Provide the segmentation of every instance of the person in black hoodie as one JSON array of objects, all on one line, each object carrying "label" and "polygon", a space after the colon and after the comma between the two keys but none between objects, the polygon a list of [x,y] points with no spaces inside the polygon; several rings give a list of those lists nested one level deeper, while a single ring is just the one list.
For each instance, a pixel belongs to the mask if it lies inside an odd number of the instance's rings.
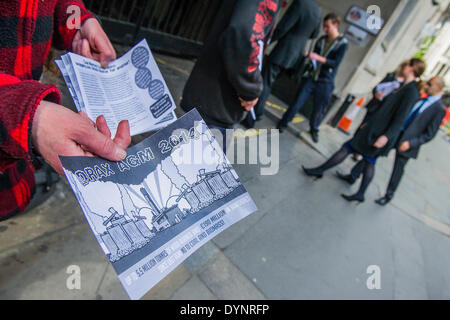
[{"label": "person in black hoodie", "polygon": [[257,102],[263,88],[263,79],[261,73],[261,60],[264,46],[268,39],[278,7],[278,0],[231,0],[222,2],[220,11],[204,44],[203,50],[194,67],[184,88],[181,108],[186,112],[194,108],[198,110],[210,129],[218,129],[224,135],[223,146],[224,150],[231,135],[226,135],[226,129],[232,129],[236,123],[240,123]]},{"label": "person in black hoodie", "polygon": [[255,107],[254,107],[256,119],[249,113],[246,118],[242,123],[246,127],[250,128],[254,127],[255,122],[262,118],[264,111],[266,102],[271,92],[272,86],[279,74],[285,70],[294,69],[305,55],[305,47],[308,40],[316,38],[319,34],[321,26],[321,9],[315,0],[294,0],[292,4],[287,10],[282,19],[278,24],[273,34],[271,42],[279,41],[264,63],[263,69],[264,89]]},{"label": "person in black hoodie", "polygon": [[296,99],[295,103],[290,106],[279,122],[277,128],[282,132],[283,130],[303,106],[311,94],[314,96],[314,107],[313,112],[310,118],[310,132],[315,143],[318,142],[318,136],[319,126],[325,115],[326,110],[331,98],[332,93],[334,89],[334,81],[340,64],[348,48],[348,42],[346,38],[339,33],[340,17],[333,13],[328,13],[323,20],[323,28],[325,35],[319,38],[316,42],[313,52],[306,53],[309,59],[314,67],[309,76],[303,81],[301,89]]},{"label": "person in black hoodie", "polygon": [[410,111],[420,96],[419,82],[414,81],[422,75],[425,70],[425,63],[419,59],[413,58],[403,70],[403,74],[405,78],[405,83],[403,87],[394,93],[388,96],[370,118],[360,126],[352,139],[347,142],[329,159],[325,163],[318,167],[309,169],[303,167],[304,172],[310,176],[321,178],[325,171],[339,164],[345,160],[348,155],[356,152],[362,155],[363,159],[357,165],[362,166],[363,178],[359,189],[357,193],[350,196],[342,195],[343,198],[349,201],[354,201],[363,202],[365,192],[373,178],[375,170],[375,164],[378,156],[386,156],[389,151],[395,145]]}]

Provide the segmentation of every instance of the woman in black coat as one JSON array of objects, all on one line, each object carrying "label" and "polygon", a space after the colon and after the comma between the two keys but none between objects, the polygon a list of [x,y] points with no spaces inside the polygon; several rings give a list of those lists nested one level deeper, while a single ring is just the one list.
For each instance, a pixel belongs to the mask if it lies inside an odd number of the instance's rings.
[{"label": "woman in black coat", "polygon": [[[373,115],[378,108],[382,103],[384,99],[397,89],[401,87],[404,83],[403,70],[409,63],[409,60],[400,64],[395,71],[389,73],[374,87],[372,91],[373,97],[366,105],[367,112],[362,122],[363,123],[367,121],[371,115]],[[386,85],[386,84],[390,85],[388,89],[380,90],[380,86]]]},{"label": "woman in black coat", "polygon": [[425,70],[425,64],[422,60],[413,58],[409,62],[403,69],[402,73],[405,79],[405,85],[397,91],[388,96],[371,116],[359,128],[352,139],[344,144],[339,151],[319,167],[309,169],[302,167],[307,175],[321,178],[325,171],[343,162],[349,154],[356,153],[362,154],[363,158],[360,163],[363,168],[363,179],[360,187],[357,193],[351,196],[342,195],[346,200],[363,202],[365,191],[373,178],[376,160],[380,156],[386,156],[388,152],[394,145],[399,135],[411,109],[416,101],[420,98],[419,82],[414,81],[422,75]]},{"label": "woman in black coat", "polygon": [[[373,97],[365,106],[367,110],[366,114],[364,118],[361,123],[367,122],[368,120],[375,112],[382,103],[385,98],[398,89],[404,84],[403,68],[408,65],[409,61],[408,60],[401,63],[394,72],[389,73],[373,88],[372,93]],[[362,159],[361,155],[354,153],[353,158],[356,162]]]}]

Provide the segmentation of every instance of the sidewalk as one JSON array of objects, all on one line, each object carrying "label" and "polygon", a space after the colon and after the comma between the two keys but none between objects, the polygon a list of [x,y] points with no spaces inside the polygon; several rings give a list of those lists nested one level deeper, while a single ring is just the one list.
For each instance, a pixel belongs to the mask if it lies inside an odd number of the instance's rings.
[{"label": "sidewalk", "polygon": [[[450,193],[448,186],[450,182],[450,176],[447,161],[450,157],[450,145],[445,139],[445,132],[440,130],[433,141],[422,148],[418,159],[409,161],[405,173],[405,177],[402,181],[396,196],[390,204],[394,206],[445,235],[450,236],[450,212],[448,208]],[[320,154],[327,159],[338,150],[341,145],[350,139],[351,135],[346,134],[341,131],[326,124],[321,127],[319,144],[314,143],[308,131],[309,126],[306,120],[299,115],[289,126],[288,130]],[[383,196],[392,171],[395,152],[391,151],[387,158],[380,158],[377,164],[377,172],[373,183],[378,189],[380,197]],[[283,113],[279,106],[284,104],[273,95],[266,109],[267,116],[276,122],[280,119]],[[358,125],[362,120],[365,110],[362,110],[352,125],[351,133],[355,132]]]},{"label": "sidewalk", "polygon": [[[329,171],[322,180],[314,181],[301,172],[301,165],[312,166],[321,162],[349,137],[324,124],[321,132],[319,145],[313,145],[305,134],[301,140],[289,131],[280,135],[280,169],[277,175],[261,177],[259,165],[234,165],[235,169],[260,210],[223,232],[196,252],[148,293],[143,299],[411,299],[419,298],[450,299],[450,239],[447,233],[450,222],[449,202],[450,168],[446,163],[450,155],[450,146],[440,137],[424,148],[421,158],[408,164],[407,173],[393,203],[383,208],[372,202],[382,194],[391,170],[392,156],[379,162],[374,183],[368,189],[366,202],[360,205],[348,203],[340,197],[340,193],[351,193],[357,186],[350,188],[334,177],[334,171]],[[128,299],[113,270],[97,243],[67,183],[63,181],[58,184],[58,191],[44,205],[29,213],[0,223],[0,299]],[[161,55],[154,55],[177,103],[194,62]],[[382,290],[368,290],[366,284],[368,265],[378,265],[382,271]],[[78,265],[81,270],[81,290],[68,290],[66,286],[68,275],[66,271],[69,265]],[[258,124],[258,128],[272,128],[276,124],[269,116]],[[287,107],[275,98],[270,98],[275,110]],[[339,169],[348,171],[354,163],[349,158]],[[299,117],[296,126],[304,125]]]}]

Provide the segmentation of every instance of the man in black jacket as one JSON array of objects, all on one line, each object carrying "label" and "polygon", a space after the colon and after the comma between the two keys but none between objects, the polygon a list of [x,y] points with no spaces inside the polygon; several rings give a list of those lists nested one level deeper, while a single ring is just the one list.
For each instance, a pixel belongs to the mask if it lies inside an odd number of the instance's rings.
[{"label": "man in black jacket", "polygon": [[[263,80],[260,70],[263,46],[268,39],[278,5],[278,0],[231,0],[222,2],[221,8],[214,24],[205,42],[203,50],[195,65],[185,86],[181,103],[182,109],[186,112],[196,107],[210,129],[218,129],[223,134],[245,118],[247,112],[251,110],[257,102],[263,88]],[[225,138],[222,143],[225,150],[227,142]],[[231,138],[230,134],[223,137]]]},{"label": "man in black jacket", "polygon": [[295,103],[289,107],[278,124],[278,129],[283,130],[294,117],[312,93],[314,99],[314,109],[310,119],[310,132],[314,141],[318,143],[318,128],[325,115],[326,110],[331,98],[332,93],[334,89],[334,81],[340,64],[348,48],[348,42],[345,37],[339,34],[338,28],[340,23],[340,18],[334,13],[327,14],[323,21],[323,29],[326,34],[317,40],[315,46],[314,51],[308,54],[308,58],[315,67],[308,77],[303,81],[302,86]]},{"label": "man in black jacket", "polygon": [[377,204],[386,205],[393,197],[403,175],[405,166],[410,158],[416,159],[418,155],[421,146],[433,139],[437,132],[444,116],[446,112],[441,100],[441,94],[445,84],[441,77],[433,77],[427,84],[425,88],[426,92],[429,96],[418,101],[410,112],[408,117],[403,127],[403,131],[396,145],[396,156],[393,170],[385,196],[375,201]]},{"label": "man in black jacket", "polygon": [[[264,63],[262,71],[264,82],[264,88],[254,109],[255,110],[256,120],[260,120],[263,115],[266,102],[271,92],[271,88],[277,77],[283,70],[294,68],[304,56],[305,52],[305,47],[308,40],[316,38],[319,34],[321,25],[321,9],[315,0],[294,0],[292,4],[287,10],[285,14],[273,33],[272,42],[278,41],[278,43]],[[250,128],[254,127],[255,120],[249,112],[246,119],[242,124]]]}]

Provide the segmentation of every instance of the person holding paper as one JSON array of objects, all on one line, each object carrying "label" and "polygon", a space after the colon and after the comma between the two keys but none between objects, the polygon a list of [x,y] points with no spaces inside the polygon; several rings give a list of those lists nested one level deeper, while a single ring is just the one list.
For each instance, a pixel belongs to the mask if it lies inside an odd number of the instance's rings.
[{"label": "person holding paper", "polygon": [[51,172],[46,170],[47,181],[41,185],[36,185],[35,175],[42,166],[39,157],[43,157],[48,164],[61,174],[62,170],[58,155],[89,155],[94,154],[115,161],[123,159],[126,155],[125,149],[130,143],[129,127],[126,121],[122,122],[114,140],[109,137],[109,130],[103,117],[99,117],[95,124],[83,114],[77,114],[62,106],[59,92],[53,84],[44,84],[39,82],[45,60],[52,44],[57,48],[64,50],[71,49],[77,53],[94,58],[105,66],[117,56],[112,46],[97,20],[84,6],[82,2],[77,0],[44,1],[38,0],[0,1],[2,35],[0,43],[0,220],[26,210],[36,193],[43,195],[51,189]]},{"label": "person holding paper", "polygon": [[366,106],[367,112],[363,121],[361,122],[366,122],[369,118],[378,108],[386,97],[400,88],[404,83],[404,75],[403,75],[405,68],[409,63],[409,60],[408,60],[401,63],[394,72],[389,73],[372,89],[373,98],[368,102]]},{"label": "person holding paper", "polygon": [[[226,136],[226,130],[231,129],[245,118],[247,114],[256,104],[263,88],[263,79],[260,69],[260,58],[263,47],[268,39],[278,5],[278,0],[234,0],[230,1],[223,1],[215,22],[205,42],[203,51],[196,63],[185,86],[181,103],[182,109],[186,112],[196,107],[210,129],[218,129],[224,137],[232,138],[230,134]],[[225,151],[227,142],[224,138],[222,142]]]},{"label": "person holding paper", "polygon": [[319,126],[324,117],[334,89],[334,81],[339,67],[343,59],[348,48],[348,42],[346,38],[339,33],[339,26],[341,19],[334,13],[328,13],[323,20],[323,29],[325,34],[316,41],[313,52],[308,52],[307,55],[314,67],[307,78],[303,82],[302,87],[295,101],[284,114],[277,127],[281,132],[286,128],[289,123],[303,106],[311,94],[314,96],[314,108],[309,120],[310,124],[310,133],[314,142],[318,143],[318,138]]},{"label": "person holding paper", "polygon": [[[361,123],[367,122],[371,116],[372,116],[382,103],[383,100],[390,94],[394,92],[400,88],[404,83],[404,77],[403,73],[405,69],[409,62],[408,60],[401,63],[394,72],[389,73],[373,88],[372,92],[373,98],[367,103],[365,107],[367,111],[364,118]],[[362,159],[362,156],[358,154],[354,154],[352,159],[358,162]]]}]

